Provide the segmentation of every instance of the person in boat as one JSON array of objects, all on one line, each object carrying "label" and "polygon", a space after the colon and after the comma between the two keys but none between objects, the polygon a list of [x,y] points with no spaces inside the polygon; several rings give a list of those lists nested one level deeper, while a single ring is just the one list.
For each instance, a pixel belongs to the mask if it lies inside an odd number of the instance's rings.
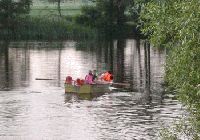
[{"label": "person in boat", "polygon": [[98,75],[96,70],[93,70],[93,74],[92,72],[93,76],[93,81],[94,81],[98,80],[98,76],[96,75]]},{"label": "person in boat", "polygon": [[83,85],[85,81],[82,79],[77,78],[76,83],[77,86],[82,86]]},{"label": "person in boat", "polygon": [[100,79],[107,82],[112,82],[113,80],[113,75],[111,71],[108,71],[102,74]]},{"label": "person in boat", "polygon": [[85,83],[88,84],[95,84],[93,80],[93,75],[91,70],[89,70],[89,72],[85,77]]},{"label": "person in boat", "polygon": [[65,82],[65,84],[72,84],[73,81],[71,76],[67,76]]}]

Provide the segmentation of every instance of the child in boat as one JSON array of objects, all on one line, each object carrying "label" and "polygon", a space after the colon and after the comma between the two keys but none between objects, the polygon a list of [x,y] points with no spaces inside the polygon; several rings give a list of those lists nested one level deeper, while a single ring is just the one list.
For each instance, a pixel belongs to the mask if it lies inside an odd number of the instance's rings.
[{"label": "child in boat", "polygon": [[94,81],[98,80],[98,76],[96,75],[98,75],[96,70],[93,70],[93,74],[92,72],[93,76],[93,81]]},{"label": "child in boat", "polygon": [[73,81],[71,76],[67,76],[65,82],[65,84],[72,84],[72,80]]},{"label": "child in boat", "polygon": [[76,83],[77,86],[82,86],[83,85],[85,81],[82,79],[77,78]]},{"label": "child in boat", "polygon": [[89,72],[85,77],[85,83],[88,84],[95,84],[93,80],[93,75],[91,70],[89,70]]}]

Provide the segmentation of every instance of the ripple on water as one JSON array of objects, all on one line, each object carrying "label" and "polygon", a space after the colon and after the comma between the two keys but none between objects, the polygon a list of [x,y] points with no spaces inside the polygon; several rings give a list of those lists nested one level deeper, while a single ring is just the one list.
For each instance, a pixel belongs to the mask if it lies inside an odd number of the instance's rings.
[{"label": "ripple on water", "polygon": [[[160,128],[161,124],[170,124],[171,122],[184,114],[184,109],[174,96],[168,95],[162,95],[162,90],[161,83],[163,82],[165,54],[164,50],[151,49],[151,85],[152,93],[148,95],[144,93],[145,79],[144,54],[144,48],[141,43],[139,48],[140,41],[131,39],[129,40],[116,40],[112,43],[108,42],[104,43],[98,42],[93,43],[69,41],[59,42],[21,42],[11,43],[8,47],[8,62],[6,59],[6,51],[0,47],[0,104],[0,139],[23,139],[36,140],[40,139],[79,140],[143,140],[150,140],[155,139]],[[113,89],[113,93],[96,96],[84,96],[72,94],[64,94],[64,87],[63,82],[67,74],[75,78],[80,77],[84,77],[88,70],[96,68],[100,71],[112,63],[113,65],[113,71],[116,77],[119,82],[127,82],[131,84],[131,92],[127,89]],[[55,80],[34,80],[37,78],[50,78]]]},{"label": "ripple on water", "polygon": [[0,136],[6,135],[7,136],[30,136],[34,138],[39,134],[44,138],[47,137],[57,137],[73,139],[79,139],[80,137],[84,137],[94,139],[124,139],[152,139],[155,137],[156,131],[160,126],[160,122],[170,122],[180,116],[181,112],[181,107],[175,99],[175,101],[168,99],[164,100],[162,104],[148,104],[139,102],[135,99],[141,99],[138,97],[144,95],[141,93],[122,92],[106,94],[93,100],[81,100],[75,95],[65,95],[61,92],[43,91],[41,93],[29,91],[29,92],[16,91],[8,93],[6,97],[5,93],[0,94],[1,98],[0,102],[1,110],[0,122],[1,126]]}]

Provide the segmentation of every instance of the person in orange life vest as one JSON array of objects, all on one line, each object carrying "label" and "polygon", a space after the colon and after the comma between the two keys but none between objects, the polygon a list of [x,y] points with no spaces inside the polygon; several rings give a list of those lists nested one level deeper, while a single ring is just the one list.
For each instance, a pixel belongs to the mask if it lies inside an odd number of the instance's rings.
[{"label": "person in orange life vest", "polygon": [[82,86],[84,84],[84,80],[82,78],[82,80],[78,78],[77,77],[76,84],[78,86]]},{"label": "person in orange life vest", "polygon": [[113,80],[113,76],[111,72],[112,71],[108,71],[106,72],[102,75],[101,79],[105,81],[110,82]]},{"label": "person in orange life vest", "polygon": [[85,81],[86,80],[81,79],[80,82],[81,85],[84,85]]},{"label": "person in orange life vest", "polygon": [[65,82],[67,84],[72,84],[72,80],[73,81],[71,76],[67,76]]},{"label": "person in orange life vest", "polygon": [[76,85],[80,86],[81,85],[80,80],[78,77],[76,80]]},{"label": "person in orange life vest", "polygon": [[93,79],[93,75],[91,69],[89,72],[85,77],[85,83],[88,84],[94,84]]}]

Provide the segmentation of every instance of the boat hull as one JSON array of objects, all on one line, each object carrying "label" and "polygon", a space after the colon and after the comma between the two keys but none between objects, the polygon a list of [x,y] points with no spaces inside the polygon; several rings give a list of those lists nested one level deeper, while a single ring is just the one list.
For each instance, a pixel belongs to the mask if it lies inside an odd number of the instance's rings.
[{"label": "boat hull", "polygon": [[78,94],[87,93],[103,93],[110,92],[109,85],[110,84],[95,84],[91,85],[87,84],[80,86],[78,86],[70,84],[65,84],[65,93],[80,93]]}]

